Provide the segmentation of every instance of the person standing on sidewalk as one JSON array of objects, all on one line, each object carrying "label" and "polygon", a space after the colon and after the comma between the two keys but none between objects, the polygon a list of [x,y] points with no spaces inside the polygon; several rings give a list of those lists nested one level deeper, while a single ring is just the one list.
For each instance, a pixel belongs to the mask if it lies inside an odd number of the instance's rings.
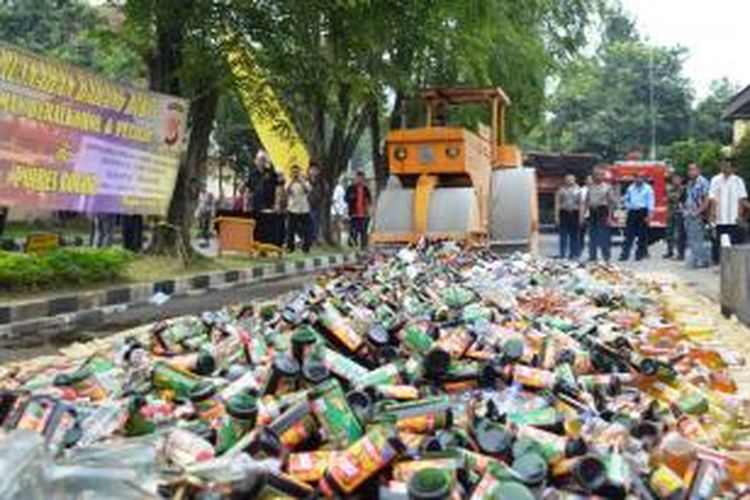
[{"label": "person standing on sidewalk", "polygon": [[655,208],[655,201],[653,189],[647,182],[644,173],[639,173],[632,184],[628,188],[624,198],[624,202],[627,213],[625,235],[625,239],[619,261],[625,261],[629,259],[633,244],[637,238],[637,246],[634,260],[639,261],[648,257],[649,224]]},{"label": "person standing on sidewalk", "polygon": [[564,185],[558,189],[555,199],[555,221],[559,231],[559,258],[578,259],[580,252],[579,244],[580,240],[581,204],[581,188],[576,184],[575,177],[571,174],[567,174],[564,179]]},{"label": "person standing on sidewalk", "polygon": [[278,181],[278,175],[270,161],[266,152],[261,150],[256,154],[255,161],[255,169],[251,171],[248,181],[252,194],[251,200],[253,216],[256,221],[255,232],[255,240],[264,243],[271,243],[273,240],[273,227],[272,214],[275,204],[276,189]]},{"label": "person standing on sidewalk", "polygon": [[580,237],[579,244],[580,253],[582,254],[585,247],[586,249],[586,235],[588,228],[589,213],[584,208],[584,204],[587,197],[588,189],[593,183],[593,175],[587,175],[580,190],[582,207],[581,222],[579,225],[580,229],[579,234]]},{"label": "person standing on sidewalk", "polygon": [[353,243],[363,249],[367,248],[368,242],[368,233],[370,206],[372,201],[369,189],[365,183],[365,177],[363,171],[357,171],[352,185],[347,189],[345,197],[348,207],[348,211],[350,219],[350,238]]},{"label": "person standing on sidewalk", "polygon": [[706,225],[707,214],[709,205],[709,182],[701,173],[697,164],[691,163],[688,167],[688,182],[685,192],[686,192],[684,210],[685,228],[687,244],[690,254],[688,265],[692,268],[701,268],[708,267],[709,263],[708,249],[705,243]]},{"label": "person standing on sidewalk", "polygon": [[667,252],[663,256],[664,259],[675,258],[683,261],[685,256],[686,240],[684,214],[685,208],[686,190],[684,184],[683,177],[675,172],[672,176],[670,187],[668,187],[667,206],[668,221],[666,231]]},{"label": "person standing on sidewalk", "polygon": [[331,206],[331,221],[334,245],[342,246],[342,239],[348,216],[348,207],[346,201],[345,177],[341,176],[333,191]]},{"label": "person standing on sidewalk", "polygon": [[215,214],[215,204],[214,195],[204,188],[200,191],[198,202],[195,213],[195,218],[198,223],[199,233],[199,237],[202,241],[198,242],[201,248],[205,248],[209,246],[211,237],[211,227]]},{"label": "person standing on sidewalk", "polygon": [[616,202],[614,191],[610,183],[606,180],[603,168],[597,167],[594,171],[592,184],[588,188],[581,215],[581,219],[587,212],[589,216],[589,261],[596,261],[599,250],[605,262],[609,262],[611,255],[611,234],[610,230],[611,220]]},{"label": "person standing on sidewalk", "polygon": [[302,174],[301,169],[297,164],[291,167],[291,179],[287,188],[287,194],[288,198],[287,202],[288,220],[287,241],[287,248],[289,252],[294,252],[295,248],[295,238],[299,236],[302,243],[302,252],[308,253],[311,245],[310,216],[310,208],[308,198],[311,187],[308,181]]},{"label": "person standing on sidewalk", "polygon": [[288,199],[284,175],[278,172],[277,177],[277,184],[275,198],[275,203],[272,215],[272,233],[271,243],[281,249],[286,242],[287,234],[287,211]]},{"label": "person standing on sidewalk", "polygon": [[323,213],[325,197],[328,191],[328,184],[321,174],[320,167],[316,161],[311,161],[309,165],[308,174],[308,178],[310,186],[310,191],[308,197],[310,208],[310,226],[311,240],[313,244],[320,242],[320,235],[323,219]]},{"label": "person standing on sidewalk", "polygon": [[716,228],[716,236],[714,240],[712,256],[715,264],[720,263],[720,248],[722,235],[727,234],[732,245],[741,244],[743,239],[740,226],[744,205],[747,195],[745,183],[742,178],[734,174],[731,158],[726,158],[721,165],[721,172],[715,176],[711,181],[709,192],[709,198],[711,202],[711,216]]}]

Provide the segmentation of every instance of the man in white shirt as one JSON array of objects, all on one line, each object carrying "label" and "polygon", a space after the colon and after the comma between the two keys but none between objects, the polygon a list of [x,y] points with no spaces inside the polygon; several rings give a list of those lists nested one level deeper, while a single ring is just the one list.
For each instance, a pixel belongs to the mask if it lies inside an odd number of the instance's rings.
[{"label": "man in white shirt", "polygon": [[747,197],[747,193],[745,183],[742,178],[734,174],[733,168],[730,158],[721,163],[721,173],[712,178],[709,191],[709,197],[711,204],[711,217],[716,227],[716,239],[713,246],[713,259],[715,263],[719,264],[719,247],[722,235],[727,233],[733,246],[742,242],[742,235],[740,226],[743,210],[743,206]]}]

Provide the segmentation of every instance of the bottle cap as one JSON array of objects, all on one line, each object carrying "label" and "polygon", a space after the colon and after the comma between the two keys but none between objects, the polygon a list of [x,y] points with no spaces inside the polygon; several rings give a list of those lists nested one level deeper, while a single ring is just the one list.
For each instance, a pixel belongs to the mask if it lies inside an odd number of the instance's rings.
[{"label": "bottle cap", "polygon": [[585,441],[580,437],[575,438],[567,440],[565,447],[565,456],[569,458],[577,456],[581,456],[587,453],[588,447]]},{"label": "bottle cap", "polygon": [[524,351],[525,347],[524,342],[520,339],[510,339],[503,344],[502,349],[503,360],[508,363],[518,362],[523,356]]},{"label": "bottle cap", "polygon": [[321,383],[330,377],[330,370],[321,362],[313,358],[310,358],[303,364],[302,371],[304,379],[311,384],[316,385]]},{"label": "bottle cap", "polygon": [[485,419],[481,419],[474,427],[474,433],[477,444],[483,453],[491,455],[497,455],[506,453],[510,450],[512,441],[512,435],[506,428],[501,425]]},{"label": "bottle cap", "polygon": [[201,382],[194,387],[190,390],[188,395],[189,399],[193,402],[199,402],[204,401],[212,397],[216,393],[216,389],[214,385],[208,382]]},{"label": "bottle cap", "polygon": [[215,371],[216,367],[216,361],[214,357],[209,353],[201,350],[198,354],[195,366],[194,372],[199,375],[210,375]]},{"label": "bottle cap", "polygon": [[299,373],[300,369],[300,365],[293,357],[286,353],[280,353],[274,357],[273,364],[274,370],[287,377],[296,377]]},{"label": "bottle cap", "polygon": [[369,342],[376,346],[385,346],[389,343],[390,339],[389,333],[383,326],[379,324],[374,324],[369,330],[367,336]]},{"label": "bottle cap", "polygon": [[537,497],[524,485],[514,481],[502,481],[493,491],[494,495],[493,498],[502,499],[525,500],[533,500]]},{"label": "bottle cap", "polygon": [[230,416],[239,420],[248,421],[255,421],[258,412],[257,401],[254,397],[242,394],[237,394],[239,395],[232,396],[227,402],[225,406],[227,412]]},{"label": "bottle cap", "polygon": [[548,467],[546,462],[539,453],[531,452],[527,452],[513,460],[512,468],[519,476],[523,483],[529,486],[537,486],[543,483],[547,477]]},{"label": "bottle cap", "polygon": [[449,353],[439,347],[434,347],[428,351],[423,360],[423,367],[426,377],[433,380],[437,380],[444,376],[448,369],[451,359]]},{"label": "bottle cap", "polygon": [[449,472],[443,469],[431,468],[425,468],[414,473],[408,483],[408,498],[411,500],[444,500],[450,498],[453,485],[453,480]]},{"label": "bottle cap", "polygon": [[607,473],[605,464],[598,458],[591,455],[580,458],[574,467],[573,476],[578,484],[589,491],[593,491],[602,487],[606,481]]},{"label": "bottle cap", "polygon": [[298,329],[292,336],[291,341],[294,345],[299,345],[304,346],[312,344],[318,339],[314,331],[308,326],[304,326]]}]

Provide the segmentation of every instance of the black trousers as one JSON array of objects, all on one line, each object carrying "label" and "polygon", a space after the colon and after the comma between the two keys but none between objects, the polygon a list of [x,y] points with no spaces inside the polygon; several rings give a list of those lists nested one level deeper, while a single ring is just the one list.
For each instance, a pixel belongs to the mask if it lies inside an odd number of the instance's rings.
[{"label": "black trousers", "polygon": [[369,217],[352,217],[350,220],[350,238],[356,246],[358,246],[362,249],[366,249],[368,245],[368,235]]},{"label": "black trousers", "polygon": [[712,242],[712,258],[714,263],[719,265],[720,259],[720,254],[721,236],[725,234],[729,235],[730,239],[732,245],[742,244],[744,240],[743,230],[737,224],[732,224],[730,225],[716,225],[716,235]]},{"label": "black trousers", "polygon": [[629,259],[633,243],[637,238],[637,245],[635,255],[636,259],[641,259],[646,257],[648,252],[648,225],[646,220],[648,215],[648,209],[639,209],[637,210],[628,210],[627,215],[625,233],[625,238],[621,255],[621,259],[625,260]]},{"label": "black trousers", "polygon": [[682,212],[676,211],[670,215],[666,238],[667,248],[667,254],[671,256],[676,249],[677,255],[681,260],[685,256],[686,244],[687,239],[686,236],[685,222]]},{"label": "black trousers", "polygon": [[143,215],[127,215],[122,218],[123,247],[133,252],[138,253],[142,251],[144,237],[143,235],[144,219]]},{"label": "black trousers", "polygon": [[580,253],[581,232],[580,225],[580,211],[576,211],[560,210],[559,245],[559,257],[564,258],[575,259],[579,257]]},{"label": "black trousers", "polygon": [[302,242],[302,249],[304,253],[308,253],[311,245],[311,228],[310,213],[304,213],[300,214],[294,213],[288,213],[288,220],[287,243],[287,249],[292,253],[295,249],[295,237],[299,236]]},{"label": "black trousers", "polygon": [[254,233],[254,240],[263,243],[269,243],[273,244],[275,240],[274,238],[273,225],[273,213],[265,211],[259,211],[254,213],[254,218],[256,222]]}]

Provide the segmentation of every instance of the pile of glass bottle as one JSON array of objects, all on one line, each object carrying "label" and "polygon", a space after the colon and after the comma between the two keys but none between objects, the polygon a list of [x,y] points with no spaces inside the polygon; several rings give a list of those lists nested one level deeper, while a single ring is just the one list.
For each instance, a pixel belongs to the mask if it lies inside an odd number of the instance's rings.
[{"label": "pile of glass bottle", "polygon": [[147,338],[127,338],[111,349],[72,364],[58,364],[0,382],[1,469],[0,494],[26,484],[79,494],[84,491],[114,498],[253,498],[334,496],[368,498],[618,498],[701,499],[742,496],[750,483],[747,401],[738,394],[728,369],[742,362],[726,350],[694,341],[673,321],[660,298],[660,289],[613,268],[531,258],[521,254],[503,258],[482,250],[465,250],[450,242],[403,249],[396,254],[371,256],[359,265],[333,271],[300,290],[275,300],[165,321],[154,326]]}]

